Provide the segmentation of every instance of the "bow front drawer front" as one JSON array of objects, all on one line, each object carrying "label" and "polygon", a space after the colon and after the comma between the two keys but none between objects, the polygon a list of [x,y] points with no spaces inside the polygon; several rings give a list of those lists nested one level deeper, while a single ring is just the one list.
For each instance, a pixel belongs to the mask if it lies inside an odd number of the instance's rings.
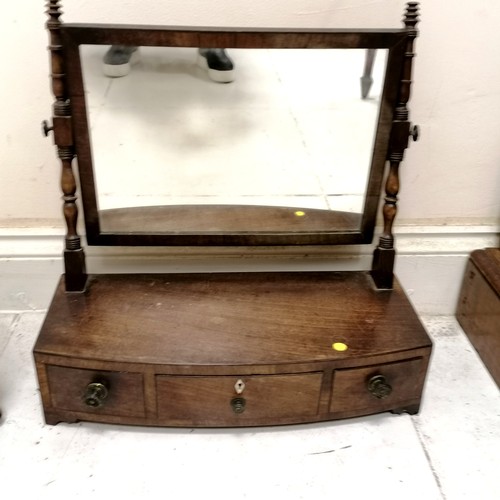
[{"label": "bow front drawer front", "polygon": [[332,396],[330,402],[330,413],[357,412],[361,414],[369,414],[396,408],[400,405],[405,405],[420,397],[426,369],[426,363],[422,357],[398,362],[358,368],[334,370]]},{"label": "bow front drawer front", "polygon": [[315,416],[318,412],[322,378],[322,372],[276,375],[228,376],[157,376],[158,415],[161,420],[165,419],[185,423],[209,422],[215,424],[237,425],[241,423],[247,425],[252,421],[302,418],[306,416]]},{"label": "bow front drawer front", "polygon": [[134,417],[144,417],[145,413],[143,376],[139,373],[104,371],[72,368],[49,365],[46,370],[51,394],[51,402],[53,407],[79,413],[86,413]]}]

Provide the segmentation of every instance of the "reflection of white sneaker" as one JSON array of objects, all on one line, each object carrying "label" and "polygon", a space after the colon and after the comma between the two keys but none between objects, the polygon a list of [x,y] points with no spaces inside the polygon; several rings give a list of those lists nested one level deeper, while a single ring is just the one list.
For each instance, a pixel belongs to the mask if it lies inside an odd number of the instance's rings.
[{"label": "reflection of white sneaker", "polygon": [[130,72],[132,63],[133,64],[139,61],[139,54],[136,47],[119,45],[113,45],[107,51],[103,59],[103,72],[106,76],[114,78],[126,76]]},{"label": "reflection of white sneaker", "polygon": [[234,64],[225,51],[225,49],[199,49],[197,62],[200,67],[208,70],[209,77],[214,81],[220,83],[231,83],[234,79]]}]

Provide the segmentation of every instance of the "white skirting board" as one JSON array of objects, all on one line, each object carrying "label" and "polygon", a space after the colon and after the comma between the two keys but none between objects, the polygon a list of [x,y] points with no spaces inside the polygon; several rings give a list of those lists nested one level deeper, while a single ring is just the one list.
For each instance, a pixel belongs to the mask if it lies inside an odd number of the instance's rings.
[{"label": "white skirting board", "polygon": [[[204,250],[189,248],[118,248],[86,247],[87,267],[89,273],[114,272],[218,272],[288,270],[328,270],[369,269],[373,246],[299,249],[295,250],[260,248],[250,254],[234,248],[209,248]],[[397,243],[396,274],[417,310],[422,315],[454,315],[468,255],[475,249],[499,246],[500,238],[497,226],[406,226],[397,228],[396,235]],[[0,229],[0,311],[43,310],[47,308],[58,279],[63,272],[62,253],[64,233],[61,229],[9,229]]]}]

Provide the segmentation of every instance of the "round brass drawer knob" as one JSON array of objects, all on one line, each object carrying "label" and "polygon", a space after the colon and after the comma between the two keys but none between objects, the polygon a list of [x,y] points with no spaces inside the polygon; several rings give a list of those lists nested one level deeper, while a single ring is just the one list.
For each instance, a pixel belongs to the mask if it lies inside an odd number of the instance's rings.
[{"label": "round brass drawer knob", "polygon": [[240,397],[236,397],[232,399],[230,403],[233,410],[235,414],[240,414],[244,412],[246,406],[246,402],[245,398]]},{"label": "round brass drawer knob", "polygon": [[91,383],[87,386],[86,392],[84,397],[84,401],[86,405],[93,408],[97,408],[101,407],[104,403],[108,395],[108,389],[103,383],[95,382]]},{"label": "round brass drawer knob", "polygon": [[383,399],[389,396],[392,391],[392,387],[387,383],[386,378],[382,375],[375,375],[368,380],[367,387],[368,391],[375,397],[378,399]]}]

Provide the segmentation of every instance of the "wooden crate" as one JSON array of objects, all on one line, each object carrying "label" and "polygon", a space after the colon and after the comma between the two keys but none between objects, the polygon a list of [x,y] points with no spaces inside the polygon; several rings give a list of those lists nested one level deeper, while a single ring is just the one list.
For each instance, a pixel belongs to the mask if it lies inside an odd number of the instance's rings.
[{"label": "wooden crate", "polygon": [[500,248],[489,248],[482,250],[476,250],[471,255],[466,269],[457,310],[457,319],[497,384],[500,388]]}]

